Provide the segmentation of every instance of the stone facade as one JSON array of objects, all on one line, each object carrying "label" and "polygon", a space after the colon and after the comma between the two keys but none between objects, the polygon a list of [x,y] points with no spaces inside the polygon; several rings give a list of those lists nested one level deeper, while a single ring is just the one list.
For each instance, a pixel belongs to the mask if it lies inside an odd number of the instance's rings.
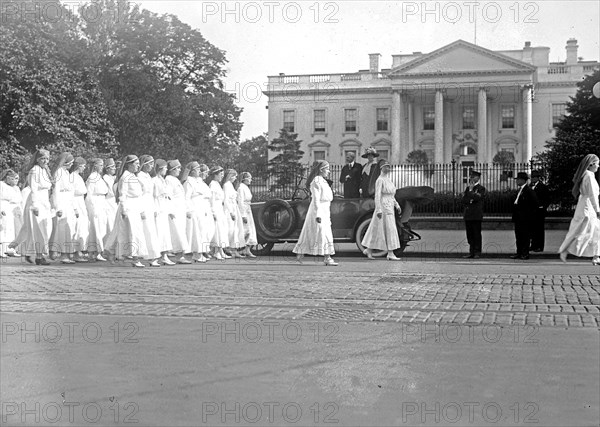
[{"label": "stone facade", "polygon": [[322,158],[334,163],[343,163],[347,151],[354,151],[360,156],[369,145],[375,147],[383,157],[396,164],[405,162],[408,153],[414,150],[425,150],[431,163],[446,163],[455,160],[465,163],[491,162],[496,153],[503,150],[512,152],[517,162],[527,162],[532,155],[544,150],[545,142],[554,135],[554,126],[564,111],[565,104],[576,91],[576,84],[600,64],[596,61],[583,61],[577,58],[577,40],[569,39],[566,46],[567,60],[563,63],[549,63],[550,48],[532,46],[528,41],[521,50],[494,51],[460,40],[427,54],[416,52],[411,55],[393,55],[391,69],[379,69],[380,54],[369,54],[369,69],[345,74],[281,75],[270,77],[267,90],[269,115],[269,140],[276,138],[283,127],[297,133],[305,152],[304,161],[309,162]]}]

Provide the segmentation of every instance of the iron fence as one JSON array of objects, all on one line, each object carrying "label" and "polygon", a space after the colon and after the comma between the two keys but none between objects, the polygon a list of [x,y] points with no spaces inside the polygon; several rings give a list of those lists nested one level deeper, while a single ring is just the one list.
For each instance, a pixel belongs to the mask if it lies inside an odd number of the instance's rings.
[{"label": "iron fence", "polygon": [[[481,172],[480,184],[487,188],[487,196],[484,200],[484,211],[486,216],[511,216],[513,200],[516,195],[517,187],[515,178],[520,171],[530,174],[533,169],[544,170],[544,165],[531,162],[527,163],[515,163],[506,165],[489,163],[467,163],[454,162],[450,163],[419,165],[412,164],[392,165],[390,175],[397,188],[409,186],[430,186],[436,191],[432,202],[414,207],[414,216],[461,216],[464,208],[461,202],[462,195],[467,185],[470,172],[474,170]],[[255,167],[250,171],[253,175],[253,181],[250,187],[256,202],[276,198],[291,199],[297,186],[304,186],[311,165],[303,165],[299,170],[283,169],[271,172],[267,167]],[[330,180],[335,195],[343,195],[343,184],[339,181],[343,165],[332,164]],[[574,207],[569,211],[559,210],[558,203],[551,203],[548,215],[571,215]]]}]

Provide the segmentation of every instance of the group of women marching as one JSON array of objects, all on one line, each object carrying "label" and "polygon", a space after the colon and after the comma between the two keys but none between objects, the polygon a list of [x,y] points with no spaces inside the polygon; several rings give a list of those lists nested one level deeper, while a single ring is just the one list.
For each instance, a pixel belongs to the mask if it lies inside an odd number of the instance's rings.
[{"label": "group of women marching", "polygon": [[[51,171],[49,167],[50,156],[48,151],[39,149],[34,155],[29,166],[26,187],[21,191],[18,186],[19,175],[11,169],[4,172],[0,184],[0,257],[24,255],[28,262],[44,265],[50,264],[45,256],[60,257],[60,261],[65,264],[92,260],[107,261],[107,257],[118,259],[130,259],[135,267],[145,267],[141,260],[148,260],[151,267],[206,261],[211,258],[219,260],[235,257],[255,257],[249,249],[258,243],[251,208],[252,195],[248,186],[253,178],[247,171],[241,174],[237,191],[233,184],[238,178],[237,171],[216,166],[211,169],[197,162],[189,162],[184,169],[178,160],[155,159],[149,155],[138,156],[130,155],[123,158],[118,171],[114,159],[93,159],[90,163],[91,171],[84,182],[87,161],[80,157],[75,158],[69,153],[61,154]],[[175,256],[176,263],[168,257]]]}]

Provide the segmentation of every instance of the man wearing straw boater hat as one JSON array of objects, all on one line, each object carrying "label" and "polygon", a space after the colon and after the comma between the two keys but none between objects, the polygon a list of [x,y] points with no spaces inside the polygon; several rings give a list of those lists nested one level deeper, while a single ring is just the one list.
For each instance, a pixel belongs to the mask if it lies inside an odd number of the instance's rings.
[{"label": "man wearing straw boater hat", "polygon": [[518,172],[516,178],[518,189],[516,197],[513,203],[513,209],[512,220],[514,223],[517,253],[509,258],[514,259],[520,259],[525,260],[529,259],[530,234],[532,223],[536,208],[539,204],[537,197],[532,189],[527,184],[529,177],[526,172]]}]

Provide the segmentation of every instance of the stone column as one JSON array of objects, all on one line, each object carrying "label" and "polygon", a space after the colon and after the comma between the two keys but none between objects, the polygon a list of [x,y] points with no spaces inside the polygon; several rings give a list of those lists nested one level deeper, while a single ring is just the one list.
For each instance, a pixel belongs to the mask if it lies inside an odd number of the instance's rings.
[{"label": "stone column", "polygon": [[532,153],[532,87],[528,85],[529,86],[524,86],[522,93],[523,107],[523,119],[524,133],[523,154],[522,161],[527,163],[531,159]]},{"label": "stone column", "polygon": [[402,118],[401,103],[401,92],[395,89],[392,94],[391,128],[391,136],[392,142],[390,157],[389,161],[393,164],[399,164],[401,161],[401,122]]},{"label": "stone column", "polygon": [[414,139],[414,103],[412,99],[408,99],[408,151],[410,152],[415,150]]},{"label": "stone column", "polygon": [[435,96],[435,123],[434,138],[435,154],[434,163],[442,163],[444,159],[443,134],[443,94],[441,90],[437,90]]},{"label": "stone column", "polygon": [[478,131],[478,162],[485,162],[487,159],[488,144],[487,143],[487,96],[486,91],[482,88],[480,88],[478,95],[477,129]]}]

